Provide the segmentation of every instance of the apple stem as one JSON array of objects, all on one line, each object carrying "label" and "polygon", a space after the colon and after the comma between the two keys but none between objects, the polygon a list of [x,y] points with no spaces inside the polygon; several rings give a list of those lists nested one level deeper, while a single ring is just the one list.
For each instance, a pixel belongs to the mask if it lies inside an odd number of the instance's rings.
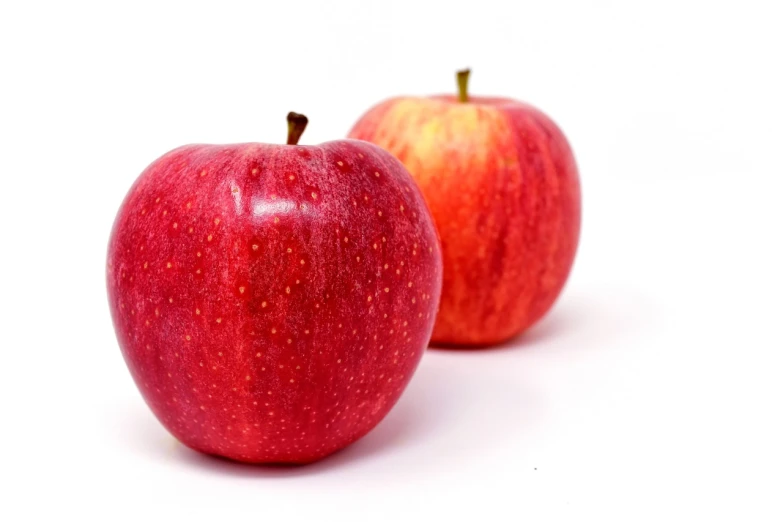
[{"label": "apple stem", "polygon": [[468,93],[468,81],[470,73],[470,69],[468,68],[463,70],[457,71],[458,96],[459,102],[464,103],[469,102]]},{"label": "apple stem", "polygon": [[307,125],[308,121],[307,117],[301,114],[293,112],[289,112],[287,116],[288,127],[287,144],[290,145],[297,145],[299,140]]}]

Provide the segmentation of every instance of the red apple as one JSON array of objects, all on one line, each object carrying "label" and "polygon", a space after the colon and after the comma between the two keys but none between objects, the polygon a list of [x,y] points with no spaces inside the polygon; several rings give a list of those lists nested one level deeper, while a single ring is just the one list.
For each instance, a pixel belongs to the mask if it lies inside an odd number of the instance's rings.
[{"label": "red apple", "polygon": [[[241,461],[303,463],[319,459],[361,438],[389,412],[409,381],[431,336],[442,283],[441,253],[434,224],[419,190],[401,163],[379,147],[352,139],[311,146],[258,144],[190,145],[173,150],[152,163],[135,182],[117,214],[108,249],[107,280],[110,307],[121,351],[139,390],[158,419],[175,437],[193,449]],[[289,114],[289,143],[295,143],[307,119]]]},{"label": "red apple", "polygon": [[444,267],[444,288],[433,336],[433,343],[473,345],[486,345],[506,340],[525,330],[547,312],[565,284],[576,253],[580,227],[580,187],[575,159],[564,135],[548,117],[530,105],[504,98],[467,97],[467,70],[457,73],[461,96],[403,97],[386,100],[365,113],[348,136],[373,142],[387,149],[403,162],[418,183],[434,217],[442,243]]}]

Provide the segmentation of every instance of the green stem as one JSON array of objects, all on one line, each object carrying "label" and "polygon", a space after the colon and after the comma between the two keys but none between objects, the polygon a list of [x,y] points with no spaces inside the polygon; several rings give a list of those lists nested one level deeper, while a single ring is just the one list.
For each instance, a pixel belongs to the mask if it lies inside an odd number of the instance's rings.
[{"label": "green stem", "polygon": [[458,96],[459,102],[463,103],[467,103],[469,101],[468,92],[468,83],[470,72],[469,68],[457,72]]},{"label": "green stem", "polygon": [[298,142],[307,125],[308,121],[307,117],[301,114],[293,112],[289,112],[287,116],[288,128],[287,145],[296,145]]}]

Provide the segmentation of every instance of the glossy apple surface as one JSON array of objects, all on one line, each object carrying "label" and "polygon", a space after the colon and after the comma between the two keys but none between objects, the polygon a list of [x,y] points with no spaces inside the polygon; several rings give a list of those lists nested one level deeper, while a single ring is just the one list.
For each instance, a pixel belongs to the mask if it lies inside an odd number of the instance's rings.
[{"label": "glossy apple surface", "polygon": [[471,97],[465,102],[454,96],[390,98],[371,109],[355,125],[348,137],[374,142],[392,153],[406,165],[421,189],[435,219],[443,246],[444,282],[441,304],[433,334],[433,344],[488,345],[504,341],[527,329],[548,311],[564,286],[575,256],[580,230],[581,195],[576,163],[566,138],[552,120],[530,105],[505,98]]},{"label": "glossy apple surface", "polygon": [[420,193],[404,167],[384,150],[364,142],[345,140],[310,146],[252,144],[184,146],[163,156],[143,171],[119,210],[109,242],[107,273],[109,303],[120,347],[134,380],[154,414],[173,435],[193,449],[242,461],[303,463],[317,460],[355,441],[375,426],[396,402],[411,377],[430,338],[441,288],[442,263],[435,227]]}]

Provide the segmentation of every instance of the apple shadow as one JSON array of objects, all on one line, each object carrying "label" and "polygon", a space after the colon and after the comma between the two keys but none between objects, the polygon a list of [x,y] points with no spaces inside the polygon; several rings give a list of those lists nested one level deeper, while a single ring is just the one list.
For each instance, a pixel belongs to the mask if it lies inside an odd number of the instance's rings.
[{"label": "apple shadow", "polygon": [[307,464],[256,464],[240,462],[218,456],[206,454],[193,450],[179,443],[173,456],[180,463],[212,473],[220,473],[238,477],[259,478],[291,478],[326,473],[337,468],[349,466],[359,462],[363,464],[383,455],[392,453],[410,441],[423,435],[428,427],[422,425],[423,417],[418,411],[420,407],[415,401],[404,400],[404,396],[388,415],[369,433],[357,442],[318,461]]},{"label": "apple shadow", "polygon": [[139,456],[167,466],[187,467],[201,473],[216,474],[254,480],[287,479],[372,469],[372,474],[382,477],[387,468],[404,468],[413,473],[449,470],[465,464],[465,459],[483,459],[493,449],[519,443],[544,417],[547,398],[525,384],[536,382],[525,360],[536,352],[535,358],[550,352],[561,358],[563,354],[602,346],[643,330],[657,331],[666,310],[639,293],[622,289],[599,294],[591,293],[576,294],[561,302],[530,330],[515,338],[490,348],[474,349],[433,347],[428,350],[408,387],[397,404],[375,429],[354,444],[315,463],[304,465],[254,465],[203,454],[185,447],[166,432],[139,398],[131,404],[104,412],[106,422],[112,424],[112,435],[120,445]]},{"label": "apple shadow", "polygon": [[[261,465],[241,463],[191,450],[174,439],[157,421],[140,399],[106,413],[107,422],[113,424],[112,433],[121,445],[140,456],[167,465],[186,466],[202,472],[252,479],[284,479],[333,473],[371,466],[376,471],[390,465],[412,469],[445,469],[454,464],[453,456],[470,449],[471,458],[481,458],[482,452],[525,436],[540,418],[543,397],[538,396],[535,389],[526,388],[525,366],[517,363],[531,354],[530,350],[555,352],[569,352],[603,345],[640,329],[655,328],[661,317],[661,309],[641,296],[625,292],[599,296],[585,294],[574,296],[560,303],[528,332],[495,347],[478,349],[429,349],[399,402],[374,430],[350,446],[314,463],[303,465]],[[501,364],[493,354],[507,358],[509,365]]]},{"label": "apple shadow", "polygon": [[569,330],[579,329],[584,323],[590,314],[586,307],[580,306],[570,301],[560,306],[556,306],[545,315],[529,329],[505,341],[493,344],[483,344],[463,345],[444,343],[430,343],[429,349],[445,352],[468,353],[501,351],[512,348],[533,347],[555,340],[559,335],[567,334]]},{"label": "apple shadow", "polygon": [[[549,349],[556,346],[560,349],[571,349],[575,346],[598,345],[602,342],[645,329],[653,328],[662,318],[662,311],[658,305],[650,301],[644,294],[629,289],[613,290],[604,294],[576,294],[557,301],[550,311],[529,329],[506,341],[492,345],[476,345],[472,346],[431,344],[429,349],[434,352],[470,355],[498,353],[506,353],[510,350],[518,350]],[[597,342],[586,343],[584,339],[590,339]]]},{"label": "apple shadow", "polygon": [[171,465],[184,465],[204,472],[259,479],[270,478],[280,479],[329,473],[339,469],[371,465],[380,461],[399,460],[417,460],[411,455],[451,432],[459,431],[458,425],[465,422],[464,412],[472,408],[481,408],[481,398],[472,396],[467,388],[461,387],[448,367],[425,357],[402,397],[386,417],[369,433],[357,442],[317,462],[302,465],[276,464],[248,464],[195,451],[180,443],[161,426],[139,398],[138,404],[114,411],[115,437],[122,437],[122,444],[141,456]]}]

